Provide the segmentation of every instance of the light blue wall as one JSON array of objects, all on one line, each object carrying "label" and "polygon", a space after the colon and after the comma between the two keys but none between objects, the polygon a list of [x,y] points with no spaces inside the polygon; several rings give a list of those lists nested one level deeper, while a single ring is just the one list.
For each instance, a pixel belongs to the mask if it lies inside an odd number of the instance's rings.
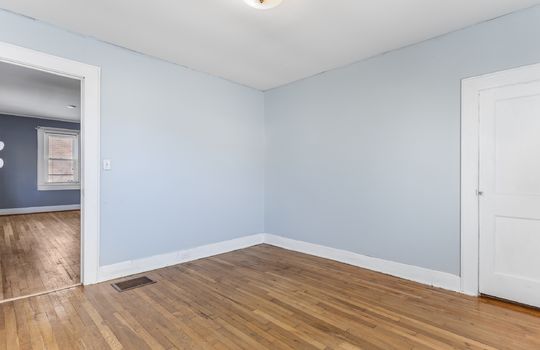
[{"label": "light blue wall", "polygon": [[264,231],[395,261],[458,274],[459,262],[460,82],[462,78],[540,61],[540,11],[537,7],[295,83],[263,94],[251,89],[78,35],[0,10],[0,40],[100,66],[102,70],[102,158],[113,159],[113,171],[102,173],[101,265],[168,252]]},{"label": "light blue wall", "polygon": [[174,251],[251,234],[263,232],[264,114],[262,93],[227,81],[71,33],[46,24],[0,10],[0,41],[6,42],[99,66],[102,70],[102,82],[101,157],[112,159],[113,170],[101,173],[101,261],[102,265]]},{"label": "light blue wall", "polygon": [[266,191],[266,232],[352,251],[371,256],[457,274],[460,267],[460,79],[513,67],[540,62],[540,6],[415,45],[267,92],[265,98],[267,150]]}]

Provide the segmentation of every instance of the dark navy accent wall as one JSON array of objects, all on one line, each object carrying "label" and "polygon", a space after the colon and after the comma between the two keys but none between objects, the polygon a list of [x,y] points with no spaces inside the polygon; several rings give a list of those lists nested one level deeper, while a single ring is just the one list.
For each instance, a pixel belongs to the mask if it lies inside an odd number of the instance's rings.
[{"label": "dark navy accent wall", "polygon": [[36,126],[51,127],[80,130],[80,124],[34,118],[12,116],[0,114],[0,140],[5,143],[5,147],[0,153],[0,158],[4,159],[4,167],[0,169],[0,209],[80,204],[80,190],[37,191],[37,133]]}]

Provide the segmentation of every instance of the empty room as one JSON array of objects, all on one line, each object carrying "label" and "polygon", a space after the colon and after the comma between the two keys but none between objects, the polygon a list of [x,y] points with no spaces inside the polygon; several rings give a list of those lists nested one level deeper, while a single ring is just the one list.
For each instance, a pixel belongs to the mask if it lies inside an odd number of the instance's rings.
[{"label": "empty room", "polygon": [[384,1],[320,0],[160,0],[150,1],[0,0],[0,349],[472,349],[540,350],[540,0],[388,0]]}]

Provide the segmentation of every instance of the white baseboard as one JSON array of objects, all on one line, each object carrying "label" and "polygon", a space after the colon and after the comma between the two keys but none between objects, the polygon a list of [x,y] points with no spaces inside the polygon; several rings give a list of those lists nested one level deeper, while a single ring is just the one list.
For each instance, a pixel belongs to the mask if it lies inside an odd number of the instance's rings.
[{"label": "white baseboard", "polygon": [[98,273],[98,282],[101,282],[161,268],[212,256],[237,250],[264,243],[265,234],[255,234],[252,235],[230,240],[206,245],[185,250],[162,254],[149,257],[117,263],[109,265],[101,266]]},{"label": "white baseboard", "polygon": [[459,276],[448,273],[381,259],[371,257],[343,250],[328,247],[311,243],[286,238],[271,234],[265,234],[265,243],[290,250],[304,253],[360,267],[428,285],[458,292],[461,292],[461,280]]},{"label": "white baseboard", "polygon": [[271,234],[257,234],[253,235],[184,250],[108,265],[99,267],[98,282],[102,282],[139,273],[145,272],[182,263],[212,256],[264,243],[290,250],[308,254],[352,265],[432,286],[454,291],[461,292],[461,281],[459,276],[447,273],[391,261],[375,258],[347,251],[278,236]]},{"label": "white baseboard", "polygon": [[79,210],[81,207],[79,203],[75,205],[68,205],[48,206],[32,207],[20,208],[0,209],[0,215],[8,215],[29,214],[34,213],[55,212],[60,211]]}]

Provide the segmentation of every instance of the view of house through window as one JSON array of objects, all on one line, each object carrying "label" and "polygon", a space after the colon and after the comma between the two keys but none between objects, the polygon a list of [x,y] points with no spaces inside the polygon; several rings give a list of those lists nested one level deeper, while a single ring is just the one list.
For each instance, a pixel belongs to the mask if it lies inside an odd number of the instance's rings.
[{"label": "view of house through window", "polygon": [[38,128],[38,186],[39,190],[43,190],[76,189],[80,187],[79,166],[79,131],[77,130],[46,128]]},{"label": "view of house through window", "polygon": [[77,156],[74,154],[77,141],[77,137],[73,135],[66,135],[52,134],[48,136],[48,182],[53,183],[57,183],[78,182],[76,169],[77,167]]}]

